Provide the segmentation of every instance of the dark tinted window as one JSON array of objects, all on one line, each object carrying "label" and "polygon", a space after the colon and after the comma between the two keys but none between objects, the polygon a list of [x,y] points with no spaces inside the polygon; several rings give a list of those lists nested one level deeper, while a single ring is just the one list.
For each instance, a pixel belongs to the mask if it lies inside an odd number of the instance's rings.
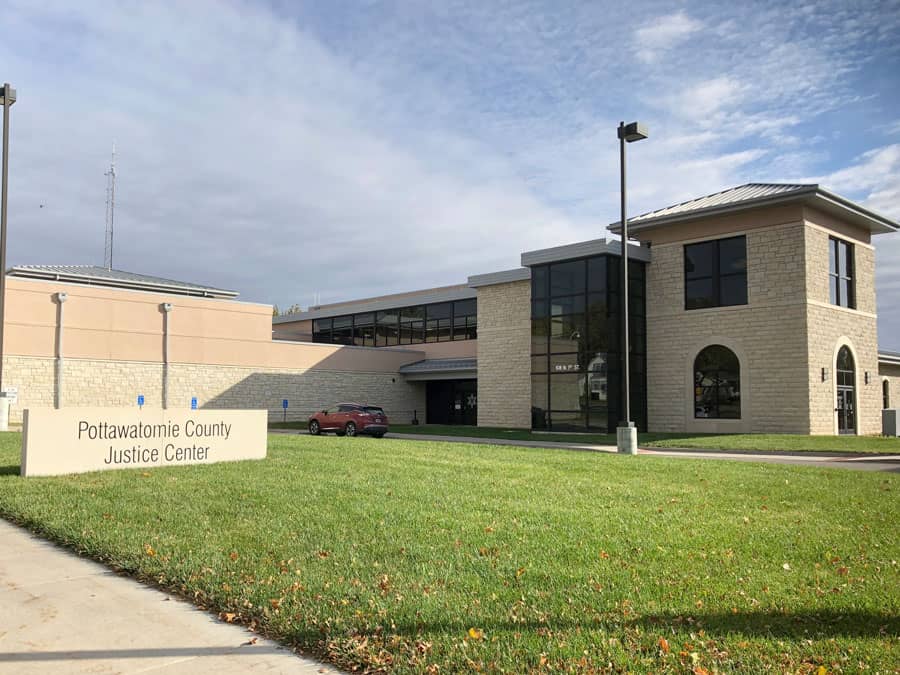
[{"label": "dark tinted window", "polygon": [[748,303],[746,268],[746,237],[741,236],[686,245],[684,246],[685,309],[695,309],[711,307],[742,305]]},{"label": "dark tinted window", "polygon": [[855,308],[854,286],[853,281],[854,255],[853,244],[834,238],[829,238],[829,260],[830,302],[836,305],[851,308]]},{"label": "dark tinted window", "polygon": [[584,260],[554,264],[550,266],[550,295],[554,297],[584,293],[585,289],[585,276],[586,264]]},{"label": "dark tinted window", "polygon": [[694,394],[696,418],[740,419],[740,366],[737,356],[729,349],[721,345],[712,345],[703,349],[694,360]]},{"label": "dark tinted window", "polygon": [[537,299],[542,298],[546,298],[548,293],[548,268],[545,266],[533,267],[531,271],[532,289],[532,298]]}]

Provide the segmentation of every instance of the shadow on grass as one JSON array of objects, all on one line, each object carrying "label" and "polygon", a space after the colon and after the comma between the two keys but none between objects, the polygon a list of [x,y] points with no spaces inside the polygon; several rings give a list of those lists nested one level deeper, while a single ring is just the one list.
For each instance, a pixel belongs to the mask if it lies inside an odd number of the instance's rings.
[{"label": "shadow on grass", "polygon": [[[476,626],[490,634],[509,633],[524,633],[542,630],[556,631],[597,630],[612,633],[618,630],[638,628],[649,633],[672,630],[690,632],[702,630],[710,637],[722,638],[729,635],[746,638],[770,638],[795,640],[841,638],[894,638],[900,635],[900,616],[872,612],[825,610],[812,610],[786,613],[759,611],[754,612],[685,614],[669,613],[649,614],[630,619],[617,615],[605,614],[597,620],[586,618],[581,621],[548,619],[545,623],[531,620],[522,622],[494,621],[488,618],[471,617],[465,625],[457,621],[398,624],[392,631],[402,635],[434,634],[455,635],[464,634],[469,626]],[[297,626],[289,635],[292,639],[308,643],[322,638],[322,632]]]},{"label": "shadow on grass", "polygon": [[17,465],[12,465],[0,466],[0,476],[11,475],[19,475],[21,469],[20,465],[16,464]]},{"label": "shadow on grass", "polygon": [[639,626],[646,629],[665,627],[692,629],[701,628],[708,633],[725,634],[732,633],[747,636],[764,636],[794,638],[819,637],[884,637],[900,635],[900,616],[885,613],[829,610],[811,610],[809,611],[787,612],[767,611],[687,614],[663,613],[644,615],[628,622],[632,626]]}]

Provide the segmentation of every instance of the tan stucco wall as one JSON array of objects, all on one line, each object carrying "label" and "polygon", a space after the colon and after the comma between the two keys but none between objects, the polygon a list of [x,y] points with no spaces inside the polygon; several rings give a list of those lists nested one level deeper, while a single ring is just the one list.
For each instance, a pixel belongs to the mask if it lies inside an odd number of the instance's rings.
[{"label": "tan stucco wall", "polygon": [[172,303],[169,327],[170,345],[169,362],[273,368],[290,368],[387,372],[396,373],[400,366],[425,358],[424,350],[409,348],[366,348],[272,342],[271,306],[224,300],[205,299],[8,277],[4,353],[23,356],[55,356],[57,305],[53,298],[60,290],[69,294],[64,304],[63,333],[63,355],[68,358],[145,362],[162,362],[164,313],[159,309],[162,303]]},{"label": "tan stucco wall", "polygon": [[885,380],[889,382],[889,404],[891,408],[900,408],[900,365],[884,364],[879,364],[879,378],[882,382]]},{"label": "tan stucco wall", "polygon": [[[267,409],[272,420],[282,420],[281,399],[289,399],[288,420],[305,419],[311,412],[339,401],[372,402],[383,406],[391,419],[397,423],[410,423],[413,410],[418,410],[421,419],[425,408],[425,383],[408,383],[402,376],[386,372],[358,371],[335,371],[320,369],[268,369],[202,364],[169,364],[169,405],[173,408],[190,407],[191,398],[195,395],[201,408],[240,409],[244,408]],[[62,403],[64,407],[135,407],[138,394],[144,394],[146,407],[157,408],[162,406],[162,363],[76,359],[66,359],[63,363]],[[11,420],[21,421],[21,410],[30,407],[50,407],[54,406],[55,358],[9,356],[4,358],[4,386],[18,387],[18,401],[11,409]]]},{"label": "tan stucco wall", "polygon": [[412,410],[424,411],[424,384],[407,382],[398,372],[400,366],[426,358],[424,351],[400,348],[366,348],[271,341],[271,308],[264,305],[42,281],[8,278],[4,363],[4,387],[17,387],[19,400],[10,412],[13,421],[21,420],[21,410],[30,406],[54,406],[56,387],[56,332],[58,306],[53,297],[62,290],[68,294],[63,317],[62,406],[134,406],[139,393],[150,407],[162,405],[163,348],[163,316],[159,304],[170,302],[169,407],[189,407],[191,396],[198,396],[201,406],[233,408],[267,408],[279,419],[283,397],[290,401],[289,415],[299,419],[321,406],[345,400],[379,403],[399,421],[409,422]]},{"label": "tan stucco wall", "polygon": [[531,428],[531,329],[530,280],[478,287],[478,333],[477,348],[478,370],[478,426]]},{"label": "tan stucco wall", "polygon": [[[805,433],[809,426],[805,328],[803,229],[799,222],[781,225],[726,231],[720,223],[716,231],[726,236],[741,232],[747,234],[748,276],[748,305],[685,311],[684,306],[684,276],[683,241],[652,246],[652,260],[647,270],[647,366],[649,431],[725,432],[782,432]],[[693,400],[693,363],[698,353],[710,344],[722,344],[736,353],[741,365],[742,416],[740,420],[695,419]]]}]

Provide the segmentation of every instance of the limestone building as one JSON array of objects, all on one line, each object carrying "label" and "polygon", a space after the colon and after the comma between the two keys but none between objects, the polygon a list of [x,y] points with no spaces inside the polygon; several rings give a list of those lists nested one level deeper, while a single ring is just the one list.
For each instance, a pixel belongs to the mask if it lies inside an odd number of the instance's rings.
[{"label": "limestone building", "polygon": [[[271,306],[240,302],[235,292],[91,267],[15,267],[8,274],[3,386],[19,391],[12,420],[27,406],[134,405],[139,393],[149,406],[186,407],[196,398],[200,407],[267,408],[272,419],[303,419],[316,409],[345,399],[382,404],[393,420],[557,430],[613,431],[622,416],[621,244],[600,239],[523,253],[519,268],[471,276],[465,284],[319,306],[273,319]],[[748,184],[630,219],[629,309],[632,416],[645,431],[880,434],[882,407],[900,407],[900,354],[878,349],[873,235],[895,233],[900,225],[816,185]]]}]

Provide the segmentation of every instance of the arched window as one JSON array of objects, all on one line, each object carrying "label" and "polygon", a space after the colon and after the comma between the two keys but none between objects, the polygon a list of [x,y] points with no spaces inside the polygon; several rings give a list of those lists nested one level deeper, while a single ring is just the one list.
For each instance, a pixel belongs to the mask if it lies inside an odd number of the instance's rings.
[{"label": "arched window", "polygon": [[890,381],[886,379],[882,383],[883,391],[883,408],[886,409],[890,408]]},{"label": "arched window", "polygon": [[737,356],[729,349],[721,345],[712,345],[703,349],[697,356],[694,363],[694,386],[695,418],[741,419],[740,400],[740,365]]}]

